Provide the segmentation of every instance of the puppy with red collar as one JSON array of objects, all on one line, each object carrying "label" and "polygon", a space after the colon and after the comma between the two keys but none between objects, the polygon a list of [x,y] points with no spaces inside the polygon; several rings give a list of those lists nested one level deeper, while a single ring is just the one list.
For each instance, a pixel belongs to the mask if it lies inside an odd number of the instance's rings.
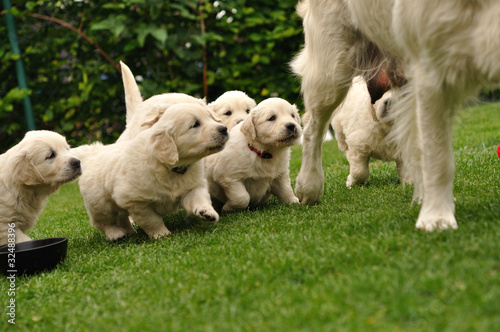
[{"label": "puppy with red collar", "polygon": [[288,203],[300,203],[292,189],[289,174],[290,147],[296,143],[302,133],[300,116],[295,106],[280,98],[271,98],[261,102],[252,110],[247,118],[232,129],[230,137],[224,149],[220,152],[205,158],[205,165],[211,197],[223,204],[222,211],[227,212],[260,206],[268,201],[271,195],[275,195],[279,200]]}]

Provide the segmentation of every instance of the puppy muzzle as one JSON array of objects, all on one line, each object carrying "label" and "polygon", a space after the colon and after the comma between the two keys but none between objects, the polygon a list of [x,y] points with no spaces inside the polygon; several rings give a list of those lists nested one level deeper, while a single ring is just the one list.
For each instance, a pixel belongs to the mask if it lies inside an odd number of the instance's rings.
[{"label": "puppy muzzle", "polygon": [[286,136],[278,141],[283,144],[290,145],[294,144],[300,135],[301,134],[296,124],[292,123],[289,123],[285,125],[285,131],[284,136]]},{"label": "puppy muzzle", "polygon": [[222,149],[229,138],[229,134],[226,126],[222,125],[217,128],[217,133],[214,138],[214,145],[210,147],[210,151],[214,152],[218,151]]}]

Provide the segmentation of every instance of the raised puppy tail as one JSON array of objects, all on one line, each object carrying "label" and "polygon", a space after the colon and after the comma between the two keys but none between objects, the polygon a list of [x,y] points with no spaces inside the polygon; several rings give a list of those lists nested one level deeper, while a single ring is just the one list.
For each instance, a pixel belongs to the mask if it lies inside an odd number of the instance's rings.
[{"label": "raised puppy tail", "polygon": [[405,173],[411,175],[415,188],[413,200],[418,202],[422,201],[424,192],[423,187],[422,160],[423,147],[421,145],[421,141],[417,123],[417,114],[416,110],[417,104],[415,91],[411,82],[403,87],[394,91],[393,97],[391,97],[391,102],[394,106],[391,110],[391,116],[394,122],[393,129],[389,137],[397,146],[398,156],[403,161],[405,169]]},{"label": "raised puppy tail", "polygon": [[120,61],[122,76],[125,94],[126,110],[126,123],[129,124],[134,113],[137,106],[143,101],[139,88],[131,71],[127,65]]},{"label": "raised puppy tail", "polygon": [[103,144],[99,142],[95,142],[95,143],[88,145],[83,145],[79,147],[71,149],[72,154],[81,161],[83,162],[85,159],[94,154],[100,149],[103,147]]}]

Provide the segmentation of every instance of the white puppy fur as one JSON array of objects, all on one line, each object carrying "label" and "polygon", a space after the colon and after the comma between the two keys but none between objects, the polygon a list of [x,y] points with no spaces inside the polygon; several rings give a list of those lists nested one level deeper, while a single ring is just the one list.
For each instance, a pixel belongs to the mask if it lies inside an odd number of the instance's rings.
[{"label": "white puppy fur", "polygon": [[388,138],[394,126],[390,116],[391,96],[393,91],[388,91],[372,105],[366,82],[360,75],[353,79],[353,83],[343,102],[334,113],[331,123],[340,150],[344,152],[350,166],[350,173],[345,184],[349,187],[359,184],[363,184],[369,179],[369,164],[370,158],[396,162],[399,175],[402,182],[410,182],[402,161],[399,156],[395,142]]},{"label": "white puppy fur", "polygon": [[228,91],[223,94],[214,101],[208,104],[208,108],[215,112],[220,117],[223,124],[230,130],[237,124],[246,119],[251,109],[252,109],[256,106],[256,102],[246,94],[243,91]]},{"label": "white puppy fur", "polygon": [[64,137],[54,132],[41,130],[41,131],[29,131],[19,143],[0,156],[0,244],[8,243],[9,224],[15,223],[15,241],[21,243],[31,239],[24,233],[35,225],[50,195],[58,190],[62,184],[75,180],[82,172],[80,161],[70,152],[70,148]]},{"label": "white puppy fur", "polygon": [[[302,90],[306,111],[311,113],[311,119],[304,130],[303,159],[302,166],[297,178],[296,193],[303,204],[316,204],[323,194],[324,178],[321,163],[321,141],[332,112],[341,104],[351,84],[352,78],[362,72],[367,77],[374,74],[373,69],[388,69],[390,80],[395,86],[401,86],[395,76],[406,77],[407,83],[400,94],[402,101],[395,103],[395,135],[402,148],[402,158],[411,170],[412,177],[415,183],[416,197],[423,201],[416,224],[417,228],[428,231],[457,228],[453,194],[454,165],[452,146],[452,125],[456,109],[467,97],[475,94],[479,88],[500,78],[500,23],[500,3],[496,0],[459,1],[453,0],[375,0],[302,0],[296,9],[303,19],[305,46],[292,63],[292,68],[302,79]],[[390,75],[397,70],[398,75]]]},{"label": "white puppy fur", "polygon": [[126,109],[126,128],[116,142],[128,140],[134,137],[141,131],[151,127],[155,123],[156,123],[166,109],[172,105],[180,103],[192,103],[206,107],[205,101],[182,93],[166,93],[153,96],[144,101],[141,95],[139,88],[131,71],[123,62],[120,62],[125,93]]},{"label": "white puppy fur", "polygon": [[175,213],[182,207],[189,216],[195,216],[204,220],[217,221],[219,217],[217,213],[212,207],[201,158],[221,150],[228,137],[227,128],[214,118],[212,113],[204,105],[190,104],[176,104],[168,108],[152,127],[142,131],[129,140],[105,146],[99,143],[74,149],[76,154],[80,157],[85,171],[79,182],[80,188],[92,225],[103,232],[108,240],[116,240],[135,231],[128,216],[152,238],[164,237],[170,233],[163,221],[162,216]]},{"label": "white puppy fur", "polygon": [[205,159],[210,193],[215,199],[224,204],[222,211],[227,212],[260,206],[268,201],[271,195],[277,196],[279,200],[288,203],[299,203],[291,187],[289,175],[290,146],[296,143],[302,132],[299,115],[296,107],[279,98],[270,98],[259,103],[245,120],[233,128],[228,142],[224,150]]}]

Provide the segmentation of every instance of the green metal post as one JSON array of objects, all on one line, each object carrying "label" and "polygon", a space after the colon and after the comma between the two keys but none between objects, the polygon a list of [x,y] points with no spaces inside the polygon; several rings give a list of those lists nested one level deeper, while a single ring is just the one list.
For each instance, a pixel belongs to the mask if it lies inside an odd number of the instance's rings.
[{"label": "green metal post", "polygon": [[[16,61],[15,64],[18,82],[18,84],[21,90],[28,88],[24,67],[21,56],[21,53],[18,42],[17,33],[15,26],[14,18],[12,14],[9,13],[5,14],[8,30],[8,35],[12,50],[13,54],[19,55],[19,57]],[[28,130],[35,130],[35,125],[31,101],[29,95],[23,99],[23,104],[26,121]],[[12,8],[10,0],[3,0],[3,5],[5,10],[8,11]]]}]

